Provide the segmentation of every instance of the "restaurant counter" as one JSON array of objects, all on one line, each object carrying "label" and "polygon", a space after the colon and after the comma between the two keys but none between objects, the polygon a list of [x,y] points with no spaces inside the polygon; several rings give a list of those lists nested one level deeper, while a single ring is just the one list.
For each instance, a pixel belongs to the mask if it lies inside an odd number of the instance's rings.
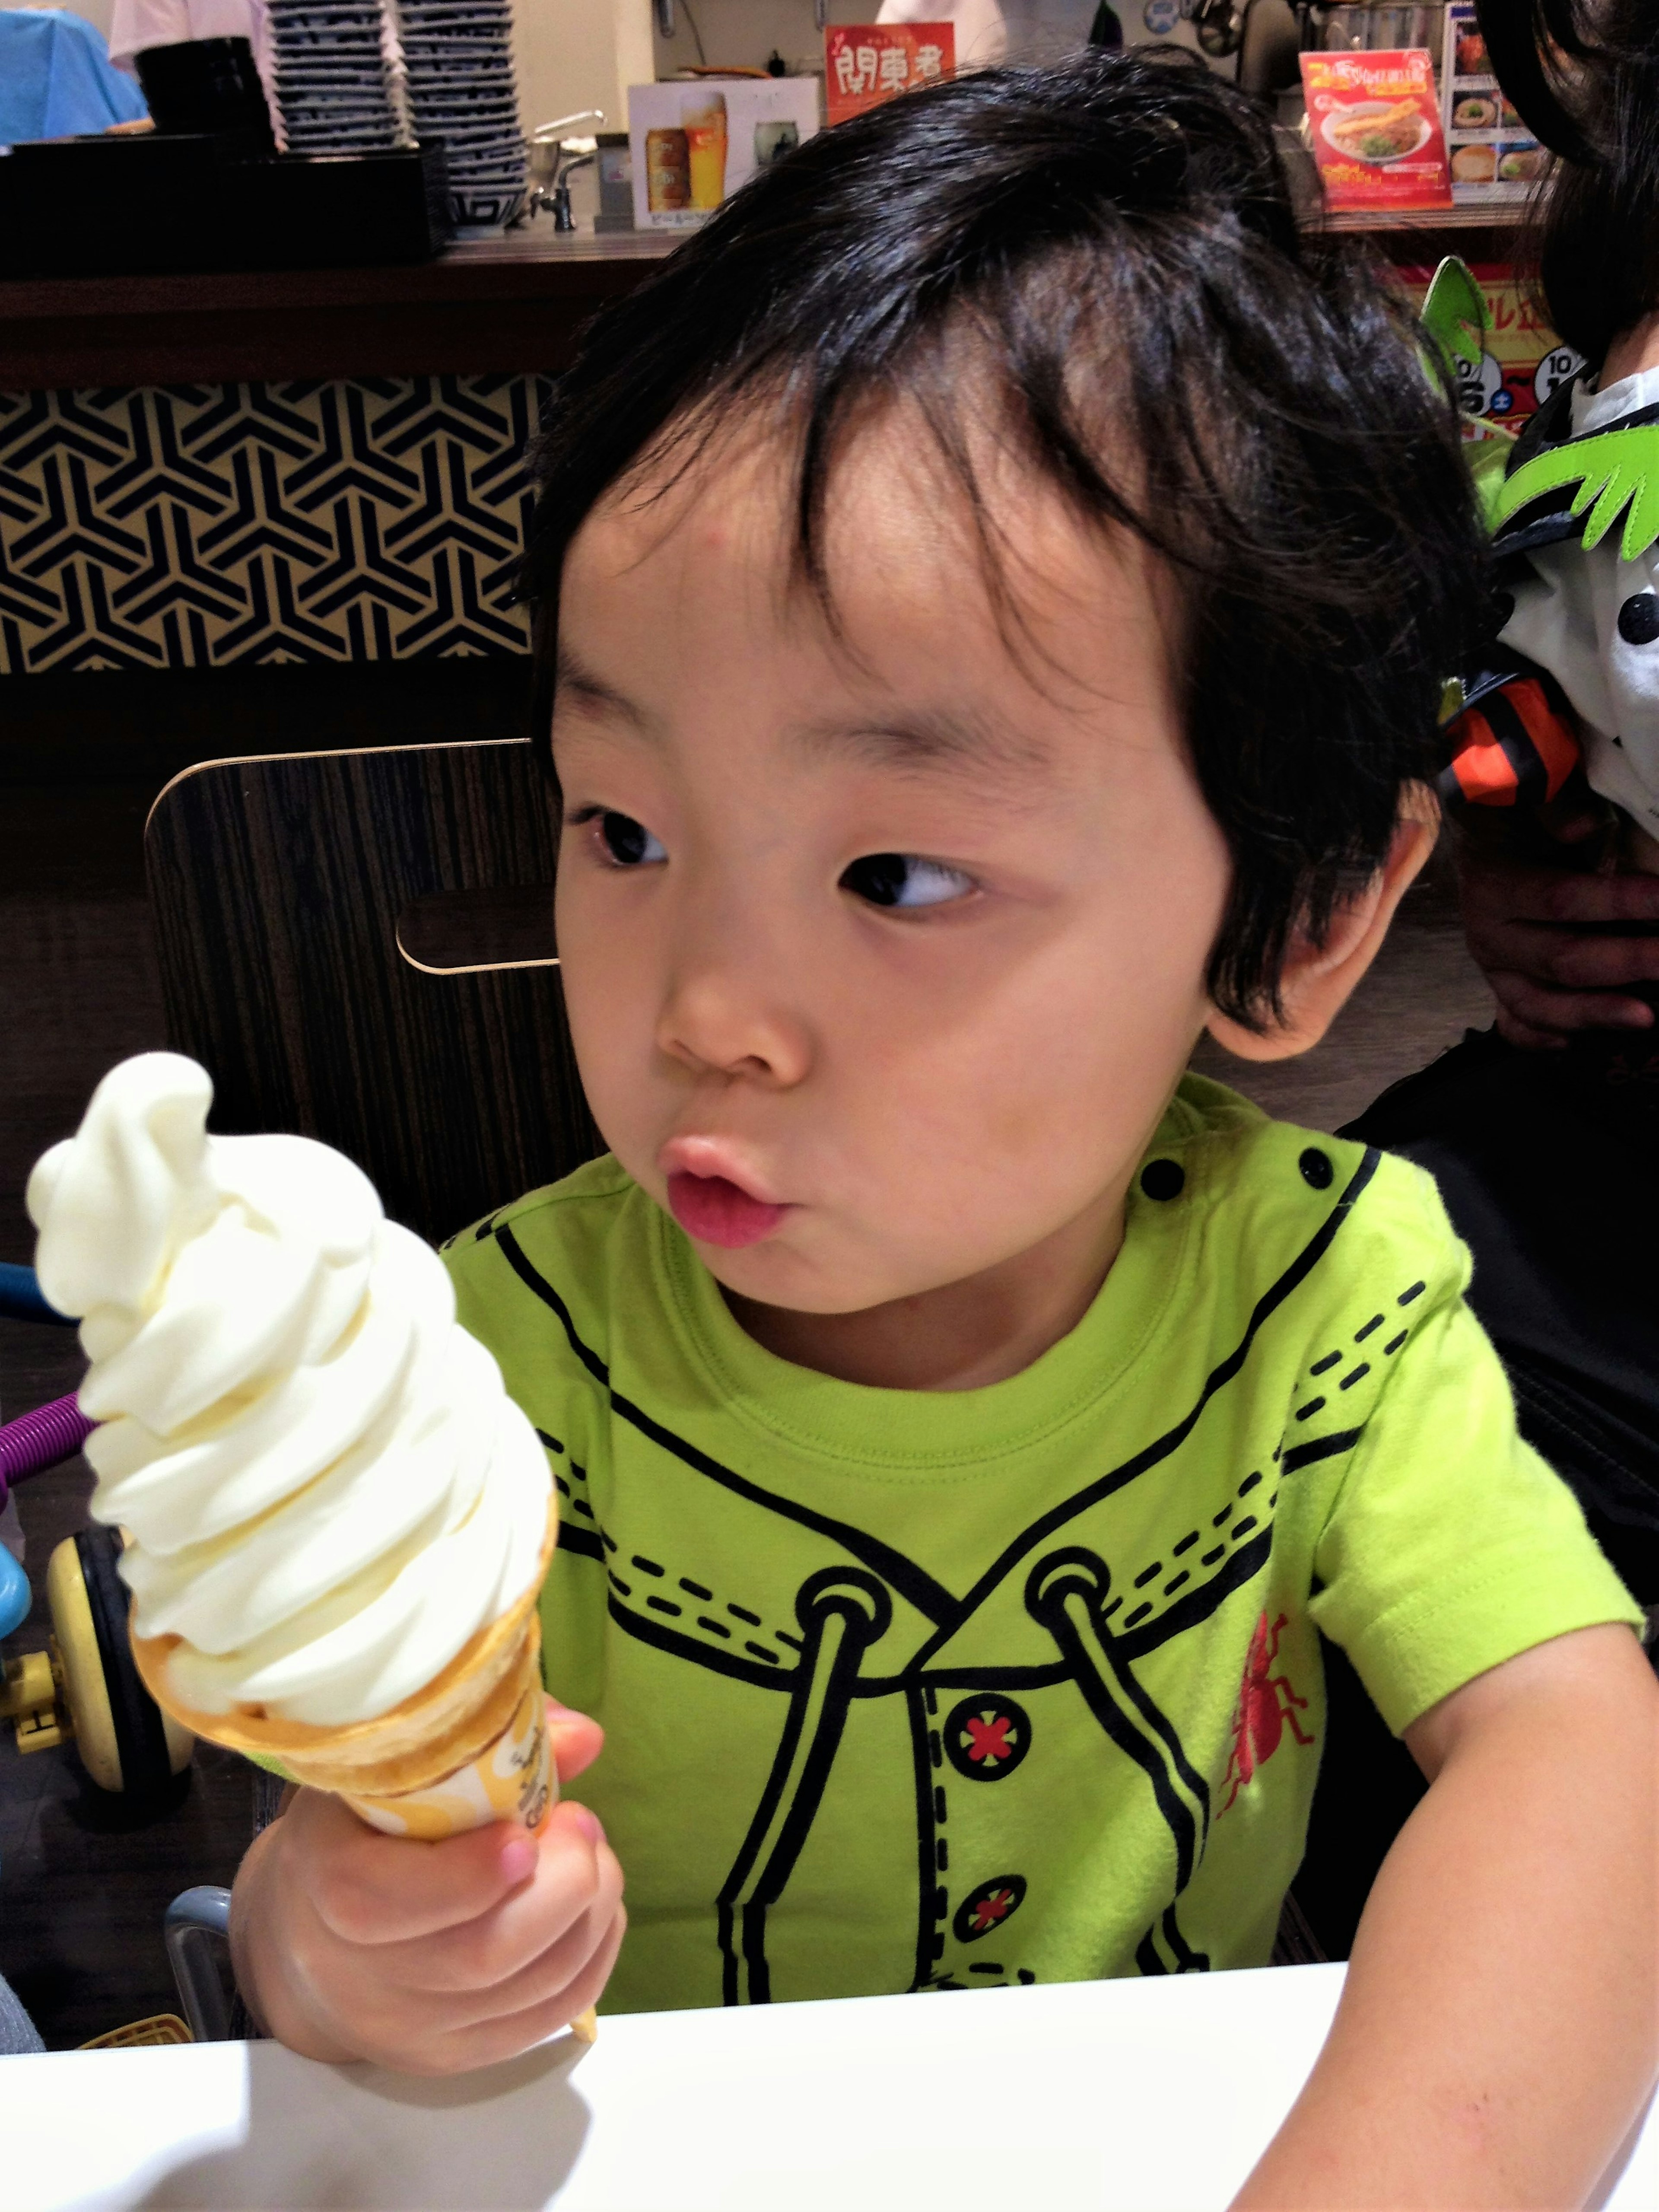
[{"label": "restaurant counter", "polygon": [[[662,234],[558,234],[541,218],[503,239],[456,246],[431,262],[399,267],[0,282],[0,678],[111,670],[173,672],[281,663],[352,664],[527,653],[527,617],[509,600],[531,502],[521,463],[551,376],[570,359],[580,328],[601,306],[632,289],[676,241]],[[1503,237],[1479,210],[1394,220],[1377,242],[1397,263],[1419,264],[1455,249],[1473,262],[1506,258]],[[1334,229],[1366,228],[1364,221],[1337,216]]]},{"label": "restaurant counter", "polygon": [[527,653],[527,617],[508,602],[530,506],[522,462],[551,374],[568,361],[583,323],[641,280],[673,241],[650,234],[559,235],[544,221],[501,240],[458,245],[432,262],[400,267],[0,282],[0,678],[106,670],[176,672],[251,665],[374,662]]},{"label": "restaurant counter", "polygon": [[[147,2206],[273,2212],[349,2205],[366,2212],[557,2207],[559,2212],[841,2212],[856,2205],[877,2212],[1200,2212],[1228,2203],[1291,2106],[1321,2046],[1346,1970],[1322,1966],[945,1994],[610,2017],[591,2048],[565,2037],[507,2064],[454,2081],[410,2080],[368,2067],[321,2067],[268,2042],[0,2059],[4,2201],[12,2212],[118,2212]],[[1591,2199],[1608,2212],[1645,2212],[1659,2197],[1659,2127],[1638,2125]]]}]

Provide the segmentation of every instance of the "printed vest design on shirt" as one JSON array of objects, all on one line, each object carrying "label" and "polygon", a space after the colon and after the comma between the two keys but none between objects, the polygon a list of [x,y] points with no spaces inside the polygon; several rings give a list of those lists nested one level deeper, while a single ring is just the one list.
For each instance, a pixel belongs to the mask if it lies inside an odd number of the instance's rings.
[{"label": "printed vest design on shirt", "polygon": [[[743,2002],[861,1989],[956,1989],[1127,1972],[1185,1972],[1264,1957],[1300,1848],[1324,1712],[1317,1636],[1305,1613],[1309,1559],[1274,1562],[1274,1521],[1280,1486],[1352,1449],[1391,1360],[1407,1340],[1420,1281],[1365,1287],[1343,1339],[1297,1373],[1291,1402],[1262,1391],[1243,1458],[1235,1419],[1245,1376],[1373,1177],[1378,1156],[1340,1147],[1354,1167],[1188,1405],[1170,1404],[1164,1431],[1030,1519],[960,1594],[876,1534],[771,1492],[757,1474],[720,1463],[623,1393],[505,1219],[483,1224],[524,1287],[546,1307],[608,1404],[615,1465],[603,1499],[563,1439],[543,1431],[562,1496],[560,1553],[547,1601],[549,1686],[586,1708],[659,1716],[608,1778],[605,1760],[581,1785],[629,1859],[650,1859],[652,1792],[684,1790],[698,1808],[686,1852],[648,1877],[630,1907],[676,1996],[619,1991],[621,2002]],[[1150,1477],[1161,1482],[1169,1540],[1124,1557],[1122,1502]],[[592,1699],[559,1679],[561,1621],[574,1650],[604,1649]],[[720,1587],[702,1556],[765,1560],[755,1589]],[[1302,1154],[1308,1200],[1334,1179],[1326,1154]],[[629,1499],[647,1499],[654,1537],[635,1541]]]}]

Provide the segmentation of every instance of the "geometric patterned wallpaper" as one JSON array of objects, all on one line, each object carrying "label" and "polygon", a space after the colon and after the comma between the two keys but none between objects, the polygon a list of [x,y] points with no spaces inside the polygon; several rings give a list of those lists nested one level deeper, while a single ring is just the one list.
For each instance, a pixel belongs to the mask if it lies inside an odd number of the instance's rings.
[{"label": "geometric patterned wallpaper", "polygon": [[531,505],[521,463],[551,386],[546,377],[524,374],[380,378],[0,394],[0,675],[102,670],[179,670],[252,663],[344,662],[528,653],[528,615],[506,604]]}]

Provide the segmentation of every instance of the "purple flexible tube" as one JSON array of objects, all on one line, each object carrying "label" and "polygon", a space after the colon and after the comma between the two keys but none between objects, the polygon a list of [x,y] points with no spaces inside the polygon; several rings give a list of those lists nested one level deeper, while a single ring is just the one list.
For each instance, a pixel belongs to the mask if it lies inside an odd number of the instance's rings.
[{"label": "purple flexible tube", "polygon": [[70,1395],[0,1426],[0,1509],[3,1507],[10,1486],[25,1477],[42,1471],[76,1454],[95,1425],[81,1413],[76,1396]]}]

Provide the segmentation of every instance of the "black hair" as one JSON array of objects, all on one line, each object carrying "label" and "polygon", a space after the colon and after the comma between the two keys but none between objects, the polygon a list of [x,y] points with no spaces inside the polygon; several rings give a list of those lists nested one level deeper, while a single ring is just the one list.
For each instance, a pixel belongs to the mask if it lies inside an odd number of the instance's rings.
[{"label": "black hair", "polygon": [[1494,72],[1530,130],[1556,155],[1536,215],[1532,246],[1547,311],[1554,331],[1597,368],[1619,334],[1659,307],[1659,0],[1480,0],[1479,16]]},{"label": "black hair", "polygon": [[1131,531],[1169,565],[1180,606],[1177,678],[1187,740],[1206,801],[1230,844],[1233,881],[1206,981],[1215,1004],[1254,1027],[1279,1010],[1279,976],[1293,928],[1322,938],[1342,897],[1372,878],[1389,850],[1405,783],[1436,773],[1438,700],[1479,620],[1479,540],[1450,400],[1419,371],[1410,316],[1340,241],[1300,234],[1267,119],[1251,102],[1184,56],[1085,52],[1055,67],[991,69],[910,94],[813,137],[746,186],[648,281],[600,315],[556,391],[537,461],[540,489],[520,588],[538,603],[537,738],[547,759],[561,568],[572,538],[603,494],[665,453],[683,468],[739,405],[770,404],[792,439],[800,570],[829,601],[822,544],[826,487],[844,440],[885,395],[917,398],[994,555],[965,430],[991,401],[1040,473],[1088,520]]}]

